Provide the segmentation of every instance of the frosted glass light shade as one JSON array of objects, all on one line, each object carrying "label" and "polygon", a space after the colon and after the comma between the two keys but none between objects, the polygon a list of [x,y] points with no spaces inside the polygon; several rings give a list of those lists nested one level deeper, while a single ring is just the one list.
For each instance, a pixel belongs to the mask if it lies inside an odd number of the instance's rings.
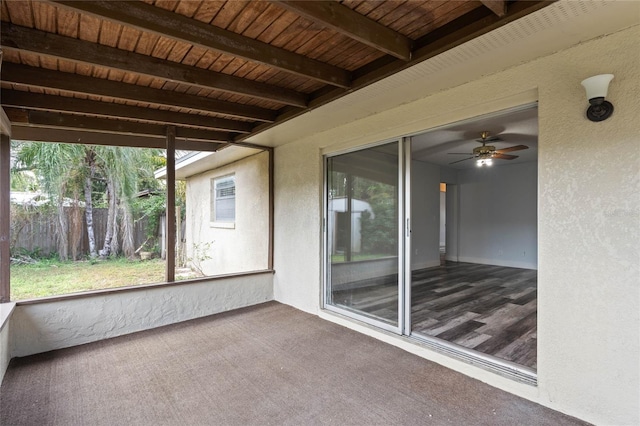
[{"label": "frosted glass light shade", "polygon": [[590,100],[596,98],[606,98],[607,93],[609,84],[614,77],[614,74],[601,74],[603,75],[598,75],[585,79],[580,83],[586,88],[587,99]]}]

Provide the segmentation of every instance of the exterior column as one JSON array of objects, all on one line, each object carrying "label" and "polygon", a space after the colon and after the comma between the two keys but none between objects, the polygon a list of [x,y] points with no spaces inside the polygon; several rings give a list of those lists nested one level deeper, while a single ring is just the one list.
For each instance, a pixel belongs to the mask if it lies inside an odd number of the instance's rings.
[{"label": "exterior column", "polygon": [[0,137],[0,303],[5,303],[10,301],[10,148],[11,144],[9,135],[1,134]]},{"label": "exterior column", "polygon": [[268,269],[272,270],[274,267],[274,178],[275,180],[274,171],[274,153],[275,149],[273,148],[268,151],[269,155],[269,224],[269,236],[268,259]]},{"label": "exterior column", "polygon": [[166,263],[165,282],[171,282],[175,281],[176,226],[175,217],[175,143],[176,130],[174,126],[168,126],[166,137],[166,152],[167,160],[166,169],[167,173],[166,204]]}]

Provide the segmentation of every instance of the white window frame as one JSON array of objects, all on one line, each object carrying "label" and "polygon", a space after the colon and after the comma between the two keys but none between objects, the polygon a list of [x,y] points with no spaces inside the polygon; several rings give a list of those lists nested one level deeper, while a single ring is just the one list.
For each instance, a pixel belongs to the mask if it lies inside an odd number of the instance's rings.
[{"label": "white window frame", "polygon": [[[236,184],[235,173],[217,177],[211,179],[211,190],[210,188],[211,197],[210,226],[218,228],[235,228],[235,224],[237,216],[236,213]],[[229,180],[233,180],[233,185],[234,215],[233,220],[217,220],[216,217],[218,200],[222,198],[217,196],[217,189],[218,185]],[[225,199],[232,198],[229,196],[225,197]]]}]

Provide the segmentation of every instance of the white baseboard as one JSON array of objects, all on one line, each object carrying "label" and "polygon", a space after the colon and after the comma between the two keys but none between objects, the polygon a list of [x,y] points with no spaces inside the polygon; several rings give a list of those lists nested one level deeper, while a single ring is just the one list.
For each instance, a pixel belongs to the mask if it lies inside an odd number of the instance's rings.
[{"label": "white baseboard", "polygon": [[412,263],[411,267],[413,271],[414,270],[417,270],[430,268],[440,266],[440,261],[439,259],[437,260],[431,260],[424,262],[416,263]]},{"label": "white baseboard", "polygon": [[457,261],[460,262],[480,264],[509,267],[527,269],[537,270],[537,264],[529,262],[523,261],[513,261],[498,259],[489,259],[474,257],[459,256]]}]

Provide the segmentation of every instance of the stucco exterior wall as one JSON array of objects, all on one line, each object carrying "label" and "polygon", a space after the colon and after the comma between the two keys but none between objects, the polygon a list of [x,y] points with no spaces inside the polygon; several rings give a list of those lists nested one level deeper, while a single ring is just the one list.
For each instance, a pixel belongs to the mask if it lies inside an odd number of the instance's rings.
[{"label": "stucco exterior wall", "polygon": [[[187,258],[195,259],[205,257],[193,252],[197,246],[202,254],[210,242],[210,249],[205,253],[212,259],[200,260],[201,268],[206,275],[214,275],[261,270],[268,268],[269,220],[269,179],[268,152],[262,152],[208,172],[192,176],[187,179],[186,240]],[[233,227],[224,227],[211,224],[212,179],[225,176],[235,174],[236,194],[236,219]]]},{"label": "stucco exterior wall", "polygon": [[0,384],[1,384],[5,373],[11,359],[10,348],[10,337],[11,317],[16,304],[12,302],[13,303],[4,303],[0,304]]},{"label": "stucco exterior wall", "polygon": [[[321,313],[323,317],[338,321],[486,382],[577,417],[598,424],[636,425],[640,423],[640,314],[639,265],[640,217],[639,176],[640,154],[640,57],[638,47],[640,27],[636,26],[436,94],[277,148],[275,155],[275,263],[274,292],[276,300],[319,314],[321,283],[322,154],[396,137],[539,100],[538,232],[538,387],[523,385],[451,359],[382,332]],[[580,80],[601,73],[614,73],[608,96],[616,108],[613,117],[601,123],[590,123],[584,116],[588,104]],[[415,94],[427,89],[416,84]]]},{"label": "stucco exterior wall", "polygon": [[272,273],[265,273],[229,277],[171,286],[160,286],[102,295],[98,294],[81,298],[16,306],[11,319],[11,357],[19,357],[82,344],[192,319],[273,300]]}]

